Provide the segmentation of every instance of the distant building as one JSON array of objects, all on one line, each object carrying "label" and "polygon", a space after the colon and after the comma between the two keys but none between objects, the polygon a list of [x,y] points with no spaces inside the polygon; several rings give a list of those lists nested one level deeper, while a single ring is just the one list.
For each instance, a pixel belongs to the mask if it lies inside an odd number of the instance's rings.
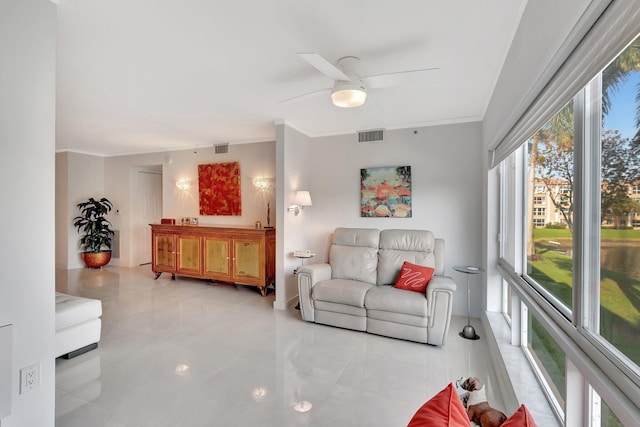
[{"label": "distant building", "polygon": [[[548,185],[544,182],[540,180],[535,180],[533,202],[533,221],[536,228],[544,227],[550,224],[567,224],[566,217],[571,218],[572,212],[569,211],[569,199],[572,190],[567,180],[560,179],[550,180]],[[635,229],[640,229],[640,183],[628,185],[628,196],[637,203],[638,207],[636,210],[624,215],[605,214],[602,223],[602,228],[627,227],[632,227]]]}]

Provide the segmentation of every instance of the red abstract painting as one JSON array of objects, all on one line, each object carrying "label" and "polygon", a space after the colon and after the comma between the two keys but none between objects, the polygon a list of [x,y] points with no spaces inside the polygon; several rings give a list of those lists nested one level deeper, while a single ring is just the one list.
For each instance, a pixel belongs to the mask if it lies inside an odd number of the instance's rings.
[{"label": "red abstract painting", "polygon": [[241,209],[240,167],[239,162],[230,162],[228,163],[221,163],[198,165],[199,199],[199,203],[200,215],[227,216],[241,216]]}]

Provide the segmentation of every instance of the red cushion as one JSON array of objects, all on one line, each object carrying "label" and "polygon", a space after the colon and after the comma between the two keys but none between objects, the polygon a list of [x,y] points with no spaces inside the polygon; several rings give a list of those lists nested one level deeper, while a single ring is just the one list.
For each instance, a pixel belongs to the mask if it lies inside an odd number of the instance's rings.
[{"label": "red cushion", "polygon": [[395,284],[395,287],[400,289],[424,293],[426,290],[428,284],[432,277],[435,270],[432,268],[414,264],[405,261],[402,266],[398,279]]},{"label": "red cushion", "polygon": [[410,421],[407,427],[470,427],[470,423],[465,409],[451,382],[446,388],[441,391],[424,404],[414,415]]},{"label": "red cushion", "polygon": [[502,427],[538,427],[527,409],[525,405],[521,405],[519,409],[510,417],[508,418],[506,422],[502,424]]}]

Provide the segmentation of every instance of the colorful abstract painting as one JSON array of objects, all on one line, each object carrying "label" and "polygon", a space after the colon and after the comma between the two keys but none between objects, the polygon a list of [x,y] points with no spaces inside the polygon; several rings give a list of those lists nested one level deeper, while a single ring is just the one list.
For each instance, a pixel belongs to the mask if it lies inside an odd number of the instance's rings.
[{"label": "colorful abstract painting", "polygon": [[398,167],[381,167],[361,169],[361,217],[385,217],[408,218],[412,217],[411,166],[400,166]]},{"label": "colorful abstract painting", "polygon": [[198,165],[199,199],[199,205],[200,215],[225,216],[241,216],[241,200],[240,169],[239,162],[230,162],[228,163],[221,163]]}]

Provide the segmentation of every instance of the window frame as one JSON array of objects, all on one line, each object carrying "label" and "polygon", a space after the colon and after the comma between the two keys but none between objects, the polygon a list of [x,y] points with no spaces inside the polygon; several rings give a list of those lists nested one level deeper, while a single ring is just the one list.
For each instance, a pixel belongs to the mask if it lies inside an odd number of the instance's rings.
[{"label": "window frame", "polygon": [[[522,244],[518,247],[521,252],[521,268],[517,269],[501,257],[497,268],[512,292],[538,319],[601,398],[613,404],[612,409],[621,420],[631,420],[640,414],[640,402],[630,399],[640,386],[640,368],[599,335],[599,291],[600,193],[600,176],[599,172],[600,166],[600,79],[596,78],[586,87],[577,94],[574,103],[575,132],[574,137],[574,178],[574,234],[573,305],[572,310],[565,310],[563,305],[539,285],[530,281],[523,270],[526,263],[525,237],[526,231],[522,223],[515,222],[522,234]],[[521,178],[519,193],[514,202],[520,204],[522,212],[526,212],[526,196],[525,179]],[[526,155],[521,155],[522,170],[526,171]],[[598,245],[589,244],[594,238]],[[591,283],[591,286],[582,286],[582,283]],[[521,343],[526,344],[526,339],[521,338]],[[503,228],[501,219],[501,232],[506,233]],[[547,395],[551,397],[552,393],[546,390]],[[507,208],[501,208],[502,215]],[[562,419],[560,411],[557,416]],[[520,328],[525,329],[521,323]]]}]

